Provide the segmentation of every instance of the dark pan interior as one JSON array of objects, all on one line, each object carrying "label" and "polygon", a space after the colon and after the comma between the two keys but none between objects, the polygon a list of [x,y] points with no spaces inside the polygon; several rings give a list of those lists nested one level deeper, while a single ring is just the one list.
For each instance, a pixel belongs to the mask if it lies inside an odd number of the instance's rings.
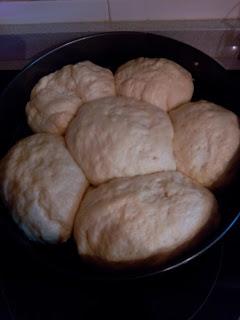
[{"label": "dark pan interior", "polygon": [[[142,56],[149,57],[165,57],[178,63],[191,72],[194,79],[195,90],[193,100],[205,99],[224,106],[239,115],[239,111],[236,99],[232,99],[231,86],[228,82],[225,70],[211,58],[199,51],[187,45],[171,39],[147,33],[129,32],[116,32],[89,36],[81,38],[63,45],[51,51],[32,62],[12,81],[3,93],[0,99],[0,158],[4,155],[18,140],[32,133],[26,122],[25,111],[25,106],[29,98],[31,90],[38,80],[43,76],[58,69],[67,64],[73,64],[83,60],[90,60],[95,63],[115,71],[118,66],[131,59]],[[40,263],[68,275],[84,279],[106,278],[135,278],[168,271],[191,260],[205,251],[223,237],[238,218],[240,206],[240,198],[238,194],[240,183],[240,177],[238,173],[232,184],[227,188],[216,194],[220,207],[222,218],[219,228],[197,247],[166,265],[154,269],[114,272],[106,272],[85,264],[77,254],[76,248],[72,239],[63,245],[55,246],[44,246],[35,244],[27,240],[22,233],[13,222],[4,205],[0,203],[0,236],[6,244],[11,242],[19,250],[23,250]]]}]

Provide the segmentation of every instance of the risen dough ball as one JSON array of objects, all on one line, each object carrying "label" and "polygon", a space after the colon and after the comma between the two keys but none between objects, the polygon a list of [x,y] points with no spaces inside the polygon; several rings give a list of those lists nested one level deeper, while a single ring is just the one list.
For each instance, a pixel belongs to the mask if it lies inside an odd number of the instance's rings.
[{"label": "risen dough ball", "polygon": [[87,192],[80,206],[74,225],[74,235],[78,248],[79,254],[106,263],[119,263],[136,264],[145,260],[150,263],[157,263],[165,261],[169,258],[181,252],[201,239],[204,234],[216,224],[218,220],[216,199],[208,190],[202,187],[180,173],[175,171],[168,171],[142,176],[115,179]]},{"label": "risen dough ball", "polygon": [[70,121],[73,117],[82,103],[106,96],[111,96],[115,95],[115,89],[114,78],[111,71],[109,70],[94,64],[89,61],[85,61],[72,65],[68,65],[59,70],[44,77],[36,84],[31,93],[31,98],[26,107],[26,111],[28,119],[28,123],[34,132],[44,132],[62,134],[64,133]]},{"label": "risen dough ball", "polygon": [[66,139],[67,145],[71,153],[83,170],[90,182],[96,185],[116,177],[131,176],[165,170],[174,170],[176,168],[172,145],[173,133],[171,122],[168,115],[158,108],[147,103],[123,97],[110,97],[93,101],[83,105],[76,116],[71,123],[66,133]]},{"label": "risen dough ball", "polygon": [[67,150],[62,137],[48,134],[36,134],[24,139],[15,145],[1,162],[0,171],[0,188],[4,199],[11,211],[14,219],[20,227],[30,239],[52,243],[61,242],[67,240],[71,234],[76,211],[77,211],[81,198],[88,184],[84,175]]},{"label": "risen dough ball", "polygon": [[145,101],[157,106],[163,110],[168,111],[183,103],[190,101],[194,90],[192,78],[190,73],[182,67],[174,62],[163,58],[139,58],[130,61],[121,66],[117,71],[115,75],[115,80],[117,93],[123,96],[132,97],[139,100]]},{"label": "risen dough ball", "polygon": [[177,164],[177,168],[182,172],[193,178],[202,184],[208,187],[214,187],[219,186],[224,183],[231,171],[237,156],[239,148],[240,138],[239,124],[237,116],[230,111],[212,103],[205,101],[184,104],[170,113],[173,123],[175,133],[174,138],[174,147]]}]

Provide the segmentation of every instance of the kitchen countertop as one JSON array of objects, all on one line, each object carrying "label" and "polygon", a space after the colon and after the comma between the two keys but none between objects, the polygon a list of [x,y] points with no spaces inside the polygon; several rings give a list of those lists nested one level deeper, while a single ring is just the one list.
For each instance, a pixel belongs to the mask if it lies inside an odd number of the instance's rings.
[{"label": "kitchen countertop", "polygon": [[0,57],[0,70],[20,69],[38,55],[43,53],[48,50],[68,41],[91,34],[120,31],[129,31],[148,32],[158,34],[175,39],[188,44],[200,50],[215,59],[227,69],[240,69],[240,62],[239,58],[240,50],[240,23],[239,19],[211,19],[207,20],[181,20],[161,21],[163,20],[125,21],[83,22],[73,23],[53,23],[31,24],[2,24],[0,30],[0,40],[1,44]]}]

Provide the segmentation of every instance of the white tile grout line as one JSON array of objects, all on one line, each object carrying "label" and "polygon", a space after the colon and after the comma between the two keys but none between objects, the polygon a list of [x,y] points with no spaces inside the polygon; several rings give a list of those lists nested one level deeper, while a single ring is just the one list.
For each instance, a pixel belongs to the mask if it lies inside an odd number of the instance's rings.
[{"label": "white tile grout line", "polygon": [[107,4],[108,19],[109,22],[112,22],[111,9],[110,3],[109,0],[106,0]]}]

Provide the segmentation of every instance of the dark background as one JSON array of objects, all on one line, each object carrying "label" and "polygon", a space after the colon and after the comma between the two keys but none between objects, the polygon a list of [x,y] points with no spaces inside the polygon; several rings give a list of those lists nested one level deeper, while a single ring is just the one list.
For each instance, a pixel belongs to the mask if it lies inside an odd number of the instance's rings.
[{"label": "dark background", "polygon": [[[7,243],[0,237],[0,320],[17,319],[30,320],[41,319],[93,319],[97,318],[114,319],[142,318],[147,319],[188,319],[195,313],[194,319],[198,320],[209,319],[219,319],[236,320],[240,318],[240,224],[239,221],[230,231],[222,242],[214,247],[195,261],[165,276],[157,276],[142,280],[114,282],[110,281],[79,281],[48,267],[44,262],[39,266],[26,252],[19,251],[13,243]],[[239,96],[240,71],[225,71],[229,81],[229,87],[227,91],[235,101],[240,101]],[[19,71],[0,71],[0,92]]]}]

